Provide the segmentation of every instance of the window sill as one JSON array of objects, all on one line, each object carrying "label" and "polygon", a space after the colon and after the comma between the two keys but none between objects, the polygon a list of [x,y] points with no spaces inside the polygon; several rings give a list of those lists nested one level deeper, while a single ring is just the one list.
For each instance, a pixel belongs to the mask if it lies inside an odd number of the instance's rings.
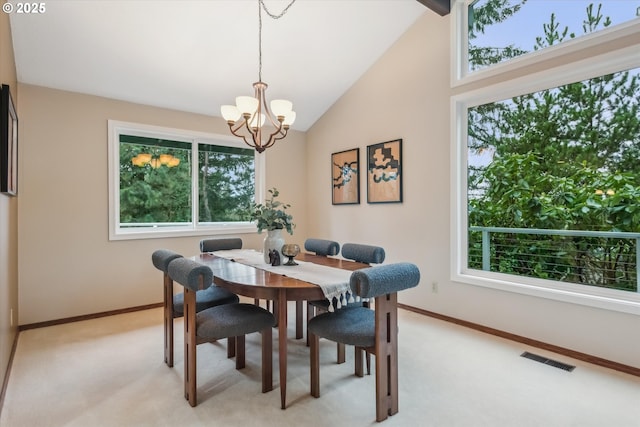
[{"label": "window sill", "polygon": [[[505,274],[472,270],[452,274],[452,281],[476,286],[480,286],[503,291],[527,295],[547,299],[636,315],[640,315],[640,293],[632,293],[603,288],[524,277],[519,277]],[[619,294],[624,293],[624,298]]]},{"label": "window sill", "polygon": [[110,232],[109,241],[124,240],[139,240],[161,238],[169,238],[199,236],[205,236],[235,234],[240,234],[257,233],[257,229],[254,223],[243,223],[239,224],[233,223],[223,223],[215,225],[192,227],[191,226],[179,227],[174,227],[163,229],[156,228],[132,229],[121,229],[114,232]]}]

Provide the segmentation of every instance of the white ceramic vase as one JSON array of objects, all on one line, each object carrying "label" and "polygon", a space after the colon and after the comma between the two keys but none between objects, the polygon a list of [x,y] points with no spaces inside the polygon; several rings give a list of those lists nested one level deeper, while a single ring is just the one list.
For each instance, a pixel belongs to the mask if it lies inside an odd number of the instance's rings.
[{"label": "white ceramic vase", "polygon": [[286,243],[282,235],[283,229],[276,229],[274,230],[268,230],[267,235],[264,240],[264,245],[263,249],[264,259],[265,263],[270,263],[269,255],[269,251],[274,249],[278,251],[282,263],[283,257],[281,250],[282,246]]}]

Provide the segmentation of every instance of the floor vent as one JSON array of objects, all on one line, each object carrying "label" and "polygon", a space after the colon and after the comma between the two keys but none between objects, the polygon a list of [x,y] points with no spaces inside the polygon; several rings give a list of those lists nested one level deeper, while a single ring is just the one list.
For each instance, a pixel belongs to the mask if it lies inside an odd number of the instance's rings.
[{"label": "floor vent", "polygon": [[524,351],[521,355],[522,357],[542,363],[551,366],[570,372],[574,370],[576,367],[562,362],[557,361],[538,355]]}]

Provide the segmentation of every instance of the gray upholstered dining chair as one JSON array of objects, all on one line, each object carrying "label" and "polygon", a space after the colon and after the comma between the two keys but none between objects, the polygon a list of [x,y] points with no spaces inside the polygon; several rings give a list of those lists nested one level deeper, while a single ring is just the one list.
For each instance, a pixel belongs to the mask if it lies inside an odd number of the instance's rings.
[{"label": "gray upholstered dining chair", "polygon": [[[305,250],[320,256],[333,256],[338,254],[340,250],[340,246],[338,242],[323,239],[311,238],[305,239],[304,248]],[[298,339],[303,337],[303,320],[304,316],[303,301],[296,301],[296,338]],[[311,305],[307,301],[307,321],[315,312],[315,306]],[[307,340],[307,346],[309,345],[308,338]]]},{"label": "gray upholstered dining chair", "polygon": [[342,250],[341,254],[344,258],[358,262],[369,264],[379,264],[383,263],[386,255],[385,251],[382,247],[370,245],[350,243],[346,243],[342,246]]},{"label": "gray upholstered dining chair", "polygon": [[310,338],[310,363],[311,367],[310,384],[311,394],[315,397],[320,397],[319,368],[319,337],[345,344],[354,345],[357,350],[356,355],[355,372],[356,376],[363,376],[362,365],[362,351],[376,356],[375,370],[376,380],[376,420],[381,421],[398,412],[398,399],[397,292],[417,286],[420,280],[420,272],[415,264],[404,262],[366,268],[354,271],[350,278],[350,286],[353,293],[363,298],[375,298],[374,309],[362,306],[320,314],[311,319],[308,324],[308,331]]},{"label": "gray upholstered dining chair", "polygon": [[[168,274],[168,267],[170,262],[177,258],[181,258],[182,255],[167,249],[160,249],[152,252],[152,262],[155,267],[163,272],[164,327],[164,361],[169,367],[173,367],[174,363],[174,324],[173,320],[183,316],[184,294],[180,293],[174,295],[173,288],[173,282]],[[211,286],[205,290],[198,291],[196,295],[196,311],[200,311],[213,306],[239,302],[238,296],[224,289],[215,286]],[[234,350],[231,346],[228,350],[231,358],[234,354]]]},{"label": "gray upholstered dining chair", "polygon": [[209,267],[190,259],[176,258],[169,263],[168,274],[170,278],[185,287],[184,296],[184,344],[185,352],[184,395],[191,406],[197,406],[197,384],[196,377],[197,353],[196,346],[201,343],[216,341],[227,337],[229,347],[235,346],[236,369],[241,369],[245,367],[245,335],[259,331],[262,336],[262,393],[273,390],[272,347],[272,328],[276,322],[272,313],[256,305],[241,303],[219,305],[205,309],[196,313],[196,293],[201,290],[211,288],[213,279],[213,272]]},{"label": "gray upholstered dining chair", "polygon": [[[340,245],[338,242],[330,240],[314,238],[308,238],[304,244],[304,249],[309,252],[313,253],[320,256],[337,256],[340,252]],[[329,304],[329,300],[323,300],[307,301],[307,322],[316,315],[316,311],[327,311]],[[307,334],[307,347],[309,344],[309,339]]]},{"label": "gray upholstered dining chair", "polygon": [[[225,250],[242,249],[243,245],[243,242],[241,238],[209,238],[200,240],[200,252],[203,253],[213,252],[221,250]],[[266,307],[269,311],[270,307],[270,301],[266,300]],[[255,305],[260,305],[259,298],[254,300]]]},{"label": "gray upholstered dining chair", "polygon": [[242,249],[243,245],[243,242],[241,238],[209,238],[200,240],[199,244],[201,253],[213,252],[221,250],[225,250]]},{"label": "gray upholstered dining chair", "polygon": [[304,247],[306,251],[314,253],[321,256],[334,256],[339,254],[340,250],[340,245],[338,242],[330,240],[313,238],[307,238],[304,244]]},{"label": "gray upholstered dining chair", "polygon": [[[342,247],[342,257],[346,259],[370,265],[383,263],[386,255],[384,248],[378,246],[352,243],[345,243]],[[315,307],[315,312],[327,311],[329,304],[328,300],[311,301],[309,304]],[[337,364],[344,363],[346,359],[345,346],[343,343],[337,343]],[[361,305],[368,306],[368,303],[347,304],[347,308],[357,307]],[[367,373],[370,373],[370,359],[367,353],[366,359]],[[308,320],[312,318],[308,314]]]}]

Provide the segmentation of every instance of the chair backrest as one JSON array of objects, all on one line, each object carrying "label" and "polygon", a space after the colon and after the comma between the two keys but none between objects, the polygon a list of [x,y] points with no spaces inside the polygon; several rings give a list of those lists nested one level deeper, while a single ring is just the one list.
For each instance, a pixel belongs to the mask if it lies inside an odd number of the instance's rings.
[{"label": "chair backrest", "polygon": [[363,263],[370,264],[381,264],[385,258],[385,250],[381,247],[368,245],[349,243],[345,243],[342,248],[342,255],[344,258]]},{"label": "chair backrest", "polygon": [[211,286],[213,279],[213,271],[207,266],[187,258],[177,258],[169,263],[168,272],[169,277],[176,282],[194,291],[205,289]]},{"label": "chair backrest", "polygon": [[337,255],[340,251],[340,244],[335,241],[314,238],[310,238],[305,241],[304,249],[317,255],[326,256],[332,256]]},{"label": "chair backrest", "polygon": [[389,264],[360,269],[353,272],[350,277],[350,286],[352,291],[357,295],[364,298],[373,298],[382,295],[395,293],[399,291],[417,286],[420,280],[420,272],[416,264],[405,262]]},{"label": "chair backrest", "polygon": [[168,268],[170,262],[177,258],[181,258],[183,256],[171,250],[165,249],[158,249],[152,253],[152,260],[153,264],[157,269],[162,271],[167,274]]},{"label": "chair backrest", "polygon": [[200,252],[203,253],[210,252],[214,252],[219,250],[223,250],[242,249],[243,243],[242,238],[212,238],[208,239],[204,239],[200,241]]}]

